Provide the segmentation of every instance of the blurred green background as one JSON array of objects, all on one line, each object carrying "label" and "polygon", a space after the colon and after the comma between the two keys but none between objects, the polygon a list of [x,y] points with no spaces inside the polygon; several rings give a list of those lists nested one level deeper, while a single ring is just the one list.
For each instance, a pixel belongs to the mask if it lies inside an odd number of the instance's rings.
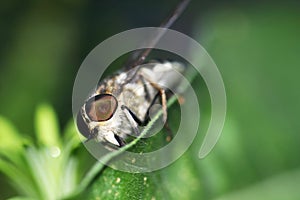
[{"label": "blurred green background", "polygon": [[[166,184],[173,197],[196,198],[201,194],[203,199],[300,199],[300,155],[300,125],[299,121],[300,105],[299,75],[300,71],[300,5],[299,1],[287,1],[283,2],[269,1],[193,1],[185,12],[172,28],[193,37],[203,45],[216,63],[224,79],[228,101],[227,118],[222,136],[213,152],[203,160],[198,160],[197,155],[203,134],[198,138],[190,149],[190,153],[177,162],[170,166],[166,174],[168,180]],[[60,125],[65,126],[72,116],[71,105],[72,86],[78,69],[85,56],[100,42],[113,35],[128,29],[147,26],[158,26],[178,1],[109,1],[105,2],[76,0],[50,1],[20,1],[14,0],[0,2],[0,115],[6,117],[25,135],[31,135],[34,131],[33,117],[37,105],[44,102],[50,103],[57,113]],[[204,134],[209,116],[209,98],[205,88],[197,88],[201,102],[204,122],[200,132]],[[10,186],[5,176],[0,174],[0,200],[16,195],[16,191]],[[193,169],[186,172],[191,174],[181,177],[176,175],[178,170]],[[181,191],[175,185],[182,184]],[[192,185],[188,189],[184,185]],[[194,167],[185,167],[190,164]]]}]

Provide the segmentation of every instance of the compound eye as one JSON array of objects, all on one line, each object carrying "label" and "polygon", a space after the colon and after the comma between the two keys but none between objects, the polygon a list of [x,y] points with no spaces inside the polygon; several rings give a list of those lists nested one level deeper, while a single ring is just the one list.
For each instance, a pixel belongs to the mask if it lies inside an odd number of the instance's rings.
[{"label": "compound eye", "polygon": [[113,115],[115,112],[117,108],[118,103],[115,97],[109,94],[100,94],[89,99],[86,104],[85,108],[88,116],[92,121],[99,121],[97,122],[109,120]]}]

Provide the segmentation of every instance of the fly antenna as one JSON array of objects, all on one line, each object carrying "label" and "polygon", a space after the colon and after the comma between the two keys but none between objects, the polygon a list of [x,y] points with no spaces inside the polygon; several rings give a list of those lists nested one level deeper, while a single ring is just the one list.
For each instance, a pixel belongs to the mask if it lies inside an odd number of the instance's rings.
[{"label": "fly antenna", "polygon": [[[177,20],[186,8],[190,2],[190,0],[181,0],[171,14],[163,21],[159,27],[161,28],[165,28],[166,29],[172,26],[175,21]],[[152,50],[152,48],[146,48],[148,49],[144,49],[136,51],[131,55],[126,64],[126,68],[134,68],[134,67],[143,63],[149,54]],[[162,30],[158,32],[157,32],[150,41],[149,40],[148,46],[155,46],[166,31],[167,30]]]}]

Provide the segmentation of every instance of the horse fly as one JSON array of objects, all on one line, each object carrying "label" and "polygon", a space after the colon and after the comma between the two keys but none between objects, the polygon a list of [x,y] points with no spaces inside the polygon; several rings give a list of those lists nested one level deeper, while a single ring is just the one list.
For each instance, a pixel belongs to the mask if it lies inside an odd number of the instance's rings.
[{"label": "horse fly", "polygon": [[[149,114],[150,109],[159,98],[161,99],[163,114],[163,121],[166,122],[167,118],[167,98],[166,92],[169,92],[169,87],[174,88],[181,82],[177,72],[183,72],[185,68],[180,62],[151,62],[142,64],[152,49],[146,49],[142,51],[132,55],[132,57],[126,65],[126,69],[116,74],[101,81],[92,94],[85,102],[81,108],[77,116],[77,126],[82,135],[86,137],[88,140],[93,139],[104,144],[107,148],[111,148],[115,149],[127,145],[125,140],[129,135],[140,136],[140,126],[145,126],[150,119]],[[178,5],[171,15],[164,21],[160,27],[165,28],[169,28],[180,15],[188,4],[190,0],[183,0]],[[159,34],[152,39],[152,44],[156,43],[163,34]]]}]

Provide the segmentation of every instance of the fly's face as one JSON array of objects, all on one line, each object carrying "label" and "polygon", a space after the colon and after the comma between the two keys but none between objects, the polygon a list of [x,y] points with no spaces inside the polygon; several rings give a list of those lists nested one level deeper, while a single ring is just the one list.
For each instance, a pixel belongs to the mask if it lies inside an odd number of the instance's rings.
[{"label": "fly's face", "polygon": [[180,84],[180,79],[173,70],[181,71],[185,68],[180,63],[174,62],[166,62],[164,63],[149,63],[140,68],[134,74],[132,71],[124,72],[102,81],[94,93],[83,105],[77,117],[77,125],[81,133],[88,139],[95,139],[96,141],[104,143],[114,147],[119,147],[126,144],[125,140],[128,135],[138,136],[141,133],[139,127],[146,125],[149,120],[149,111],[152,105],[161,98],[161,101],[166,119],[166,94],[167,88],[163,88],[162,84],[170,84],[174,86]]},{"label": "fly's face", "polygon": [[[120,146],[124,145],[124,141],[119,138],[123,138],[125,133],[130,132],[125,130],[121,131],[121,128],[125,129],[126,128],[123,124],[124,119],[120,106],[123,104],[120,98],[120,78],[123,77],[115,76],[104,80],[95,91],[88,99],[81,108],[77,116],[77,125],[81,133],[88,139],[94,139],[99,142],[102,142],[106,144],[111,144],[115,146]],[[127,129],[131,128],[127,126]],[[122,76],[124,77],[124,73]]]}]

